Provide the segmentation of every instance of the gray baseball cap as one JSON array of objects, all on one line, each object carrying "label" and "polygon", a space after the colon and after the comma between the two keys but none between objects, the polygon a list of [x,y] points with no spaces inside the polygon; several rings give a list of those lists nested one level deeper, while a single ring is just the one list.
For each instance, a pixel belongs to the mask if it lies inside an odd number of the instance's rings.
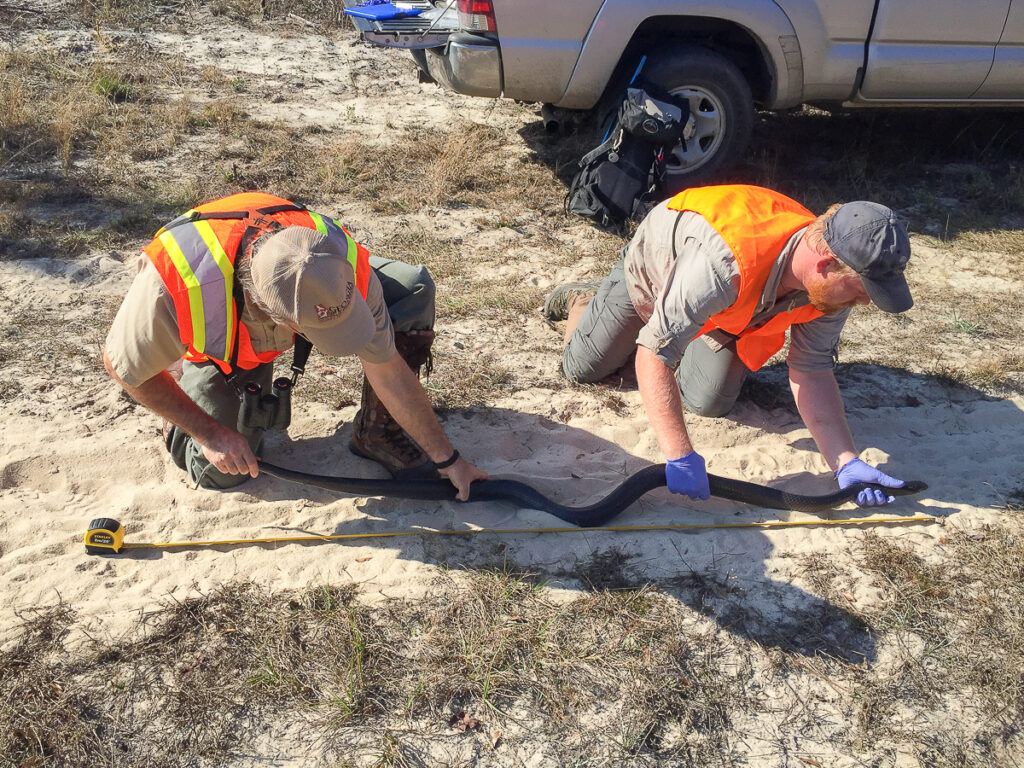
[{"label": "gray baseball cap", "polygon": [[908,234],[903,224],[899,222],[890,208],[866,200],[843,204],[829,220],[825,228],[824,239],[836,256],[858,273],[872,302],[885,312],[900,313],[912,308],[913,302],[904,273],[911,252]]}]

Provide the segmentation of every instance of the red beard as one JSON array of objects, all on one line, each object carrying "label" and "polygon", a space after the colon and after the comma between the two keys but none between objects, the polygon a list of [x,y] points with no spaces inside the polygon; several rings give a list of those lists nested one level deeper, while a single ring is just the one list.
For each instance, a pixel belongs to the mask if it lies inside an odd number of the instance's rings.
[{"label": "red beard", "polygon": [[831,275],[829,277],[819,278],[806,287],[811,306],[826,315],[831,315],[856,304],[856,301],[849,301],[841,304],[837,304],[830,301],[831,295],[831,285],[840,283],[841,278]]}]

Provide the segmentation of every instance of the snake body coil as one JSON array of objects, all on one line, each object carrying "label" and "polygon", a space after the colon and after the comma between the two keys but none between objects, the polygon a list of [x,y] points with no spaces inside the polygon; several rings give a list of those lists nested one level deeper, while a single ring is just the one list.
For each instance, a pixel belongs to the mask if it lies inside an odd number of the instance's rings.
[{"label": "snake body coil", "polygon": [[[580,527],[596,527],[604,524],[649,491],[665,486],[665,464],[647,466],[630,476],[602,499],[588,506],[572,507],[557,503],[530,486],[519,481],[497,479],[473,483],[468,502],[507,501],[524,508],[541,510]],[[903,488],[888,488],[866,484],[858,484],[830,494],[814,496],[794,494],[765,486],[708,474],[710,490],[714,496],[766,508],[815,513],[825,511],[854,500],[859,492],[867,488],[878,488],[888,495],[916,494],[928,488],[922,481],[907,481]],[[399,481],[326,476],[306,473],[280,467],[261,461],[260,468],[268,474],[289,481],[308,484],[345,494],[427,500],[455,500],[457,491],[448,480]]]}]

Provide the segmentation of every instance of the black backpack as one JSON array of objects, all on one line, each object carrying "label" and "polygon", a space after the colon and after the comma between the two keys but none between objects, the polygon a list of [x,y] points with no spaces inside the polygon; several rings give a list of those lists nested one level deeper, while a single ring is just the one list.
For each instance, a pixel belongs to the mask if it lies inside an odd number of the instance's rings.
[{"label": "black backpack", "polygon": [[665,163],[663,153],[685,135],[690,124],[688,103],[685,99],[655,98],[642,88],[628,88],[625,97],[602,143],[579,160],[580,170],[574,178],[565,201],[565,211],[592,219],[605,228],[617,229],[629,219],[640,221],[653,205],[663,184]]}]

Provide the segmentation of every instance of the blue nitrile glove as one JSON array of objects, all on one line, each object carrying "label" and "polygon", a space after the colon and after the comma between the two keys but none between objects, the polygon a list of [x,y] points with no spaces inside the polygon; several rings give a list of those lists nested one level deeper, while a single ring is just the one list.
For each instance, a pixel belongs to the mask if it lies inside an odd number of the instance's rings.
[{"label": "blue nitrile glove", "polygon": [[[834,473],[841,489],[860,483],[871,483],[887,487],[902,488],[905,482],[892,477],[867,464],[858,458],[849,461]],[[856,497],[857,506],[880,506],[894,501],[894,496],[887,496],[878,489],[863,489]]]},{"label": "blue nitrile glove", "polygon": [[672,493],[683,494],[692,499],[707,500],[710,495],[709,484],[704,458],[692,450],[691,452],[679,458],[671,459],[666,462],[666,479],[668,488]]}]

